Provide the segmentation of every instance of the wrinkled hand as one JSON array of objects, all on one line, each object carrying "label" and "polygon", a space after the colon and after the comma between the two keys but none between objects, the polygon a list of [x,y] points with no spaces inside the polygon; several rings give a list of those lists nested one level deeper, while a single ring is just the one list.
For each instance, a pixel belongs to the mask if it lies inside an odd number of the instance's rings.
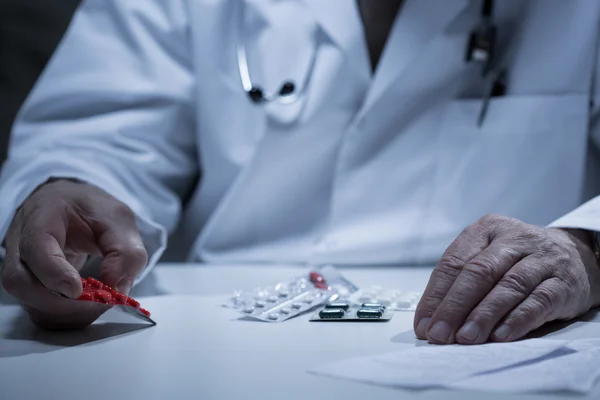
[{"label": "wrinkled hand", "polygon": [[128,293],[135,279],[147,262],[147,255],[137,228],[134,216],[130,209],[103,191],[91,185],[65,180],[55,180],[40,186],[23,204],[15,216],[5,240],[7,253],[2,272],[2,284],[8,292],[20,300],[34,323],[47,329],[75,329],[87,326],[107,310],[108,306],[90,302],[78,302],[63,298],[50,291],[55,291],[73,299],[78,298],[83,291],[79,272],[89,255],[103,255],[100,276],[104,282],[122,292]]},{"label": "wrinkled hand", "polygon": [[415,314],[414,327],[417,337],[438,344],[458,343],[463,344],[477,344],[489,341],[513,341],[521,338],[531,331],[550,321],[571,319],[600,304],[600,268],[591,249],[591,235],[584,231],[566,230],[540,227],[526,224],[518,220],[499,216],[486,216],[464,230],[445,252],[433,272]]}]

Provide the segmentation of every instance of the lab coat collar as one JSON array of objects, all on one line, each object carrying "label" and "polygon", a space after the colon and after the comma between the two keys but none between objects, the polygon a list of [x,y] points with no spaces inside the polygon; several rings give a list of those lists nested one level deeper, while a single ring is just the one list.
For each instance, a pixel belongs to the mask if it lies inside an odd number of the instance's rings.
[{"label": "lab coat collar", "polygon": [[[443,34],[455,34],[450,31],[456,31],[456,24],[460,25],[466,13],[470,13],[474,2],[469,0],[405,0],[401,10],[391,32],[375,73],[374,79],[359,115],[363,116],[386,91],[413,63],[417,62],[431,41],[437,36]],[[330,1],[320,1],[319,5]],[[465,35],[465,44],[467,39]]]},{"label": "lab coat collar", "polygon": [[344,53],[348,63],[355,69],[358,74],[360,79],[367,81],[371,80],[371,70],[367,47],[360,15],[357,7],[356,0],[302,0],[308,5],[323,31]]}]

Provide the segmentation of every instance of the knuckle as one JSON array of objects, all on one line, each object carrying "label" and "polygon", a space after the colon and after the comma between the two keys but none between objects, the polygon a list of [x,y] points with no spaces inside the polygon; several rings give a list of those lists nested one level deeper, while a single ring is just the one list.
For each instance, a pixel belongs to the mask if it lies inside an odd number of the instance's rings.
[{"label": "knuckle", "polygon": [[470,315],[469,315],[468,319],[475,323],[479,326],[484,328],[489,326],[494,321],[498,318],[495,312],[492,308],[488,307],[480,307]]},{"label": "knuckle", "polygon": [[470,261],[463,267],[463,271],[474,277],[476,281],[480,281],[493,283],[497,281],[496,277],[497,273],[496,262],[489,258],[479,257]]},{"label": "knuckle", "polygon": [[119,251],[123,256],[123,257],[127,259],[127,262],[137,266],[143,265],[147,264],[148,256],[147,252],[144,247],[138,246],[131,247],[123,248]]},{"label": "knuckle", "polygon": [[544,288],[539,288],[533,291],[530,295],[530,300],[533,308],[532,312],[544,314],[551,314],[555,309],[557,300],[554,292],[548,289]]},{"label": "knuckle", "polygon": [[443,300],[443,306],[441,317],[452,325],[455,325],[461,322],[466,317],[469,310],[465,310],[465,304],[463,296],[449,296]]},{"label": "knuckle", "polygon": [[506,223],[510,221],[511,221],[511,219],[507,217],[495,214],[486,214],[480,218],[477,222],[476,224],[477,224],[485,226],[493,226]]},{"label": "knuckle", "polygon": [[444,275],[448,275],[454,279],[461,271],[465,265],[465,261],[456,256],[452,254],[444,254],[439,261],[436,270],[440,273]]},{"label": "knuckle", "polygon": [[433,312],[438,308],[443,298],[443,296],[437,296],[434,294],[427,296],[423,296],[421,300],[419,305],[420,307],[419,308],[427,310]]},{"label": "knuckle", "polygon": [[135,221],[135,216],[131,208],[124,203],[118,201],[114,203],[113,210],[113,215],[120,220],[125,220],[123,221],[130,222]]},{"label": "knuckle", "polygon": [[498,284],[514,293],[521,295],[527,295],[529,292],[529,286],[528,278],[521,274],[517,273],[508,272]]}]

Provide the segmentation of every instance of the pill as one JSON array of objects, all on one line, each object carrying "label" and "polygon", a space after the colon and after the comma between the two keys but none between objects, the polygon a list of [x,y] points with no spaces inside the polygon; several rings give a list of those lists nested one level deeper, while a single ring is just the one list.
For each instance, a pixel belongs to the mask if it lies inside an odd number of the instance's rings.
[{"label": "pill", "polygon": [[277,302],[278,298],[277,296],[270,296],[267,300],[269,302],[273,302],[271,303]]},{"label": "pill", "polygon": [[279,318],[279,314],[277,313],[272,313],[268,315],[268,318],[271,320],[277,320]]},{"label": "pill", "polygon": [[244,307],[243,312],[249,314],[253,312],[254,311],[254,307],[250,306],[245,308]]},{"label": "pill", "polygon": [[264,308],[266,304],[264,301],[256,301],[255,304],[256,307],[259,308]]},{"label": "pill", "polygon": [[127,302],[127,296],[124,295],[115,291],[115,293],[112,293],[112,302],[115,304],[126,304]]},{"label": "pill", "polygon": [[302,303],[299,303],[297,302],[292,304],[292,308],[297,309],[303,308],[301,307],[303,306]]},{"label": "pill", "polygon": [[318,282],[313,285],[316,287],[316,288],[324,290],[328,289],[328,287],[326,283],[322,282]]},{"label": "pill", "polygon": [[387,307],[391,304],[392,300],[390,298],[382,297],[383,298],[379,298],[378,301],[381,305]]},{"label": "pill", "polygon": [[331,309],[341,309],[348,310],[349,308],[349,304],[344,302],[333,302],[326,305],[326,308]]},{"label": "pill", "polygon": [[103,287],[103,286],[102,282],[101,282],[96,279],[92,277],[88,277],[87,280],[87,285],[89,288],[96,289],[102,289]]},{"label": "pill", "polygon": [[316,287],[316,284],[324,284],[326,283],[325,279],[320,273],[316,272],[311,272],[309,275],[309,279]]},{"label": "pill", "polygon": [[81,300],[92,301],[94,300],[94,296],[93,292],[86,291],[85,290],[77,300]]},{"label": "pill", "polygon": [[93,295],[94,297],[94,301],[101,303],[107,304],[111,303],[112,297],[112,296],[108,291],[102,290],[96,290]]},{"label": "pill", "polygon": [[314,297],[310,297],[310,296],[305,298],[304,297],[303,302],[308,304],[312,303],[314,299],[312,298]]},{"label": "pill", "polygon": [[345,313],[345,310],[341,308],[329,309],[324,309],[319,312],[319,317],[323,319],[334,318],[338,319],[343,317]]},{"label": "pill", "polygon": [[397,300],[395,303],[395,307],[393,308],[407,309],[412,307],[412,302],[408,300]]},{"label": "pill", "polygon": [[85,290],[87,287],[88,286],[87,281],[86,279],[82,277],[81,280],[83,290]]},{"label": "pill", "polygon": [[285,298],[289,296],[289,293],[286,291],[281,291],[278,293],[279,297]]},{"label": "pill", "polygon": [[290,314],[291,310],[288,308],[283,308],[280,310],[281,314],[287,315]]},{"label": "pill", "polygon": [[363,303],[361,307],[361,308],[368,309],[385,309],[385,306],[380,303]]},{"label": "pill", "polygon": [[134,298],[128,297],[126,301],[126,305],[136,308],[138,308],[140,307],[140,303],[133,299]]},{"label": "pill", "polygon": [[143,308],[139,308],[140,311],[147,316],[150,317],[151,313],[150,315],[150,312]]},{"label": "pill", "polygon": [[379,318],[383,315],[383,311],[382,309],[362,308],[357,311],[357,317],[360,318],[370,318],[375,319]]}]

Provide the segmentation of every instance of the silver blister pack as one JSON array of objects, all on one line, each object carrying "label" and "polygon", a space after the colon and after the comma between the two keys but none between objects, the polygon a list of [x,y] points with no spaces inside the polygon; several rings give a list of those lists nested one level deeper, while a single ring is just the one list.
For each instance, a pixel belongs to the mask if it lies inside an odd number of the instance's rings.
[{"label": "silver blister pack", "polygon": [[311,269],[301,276],[288,281],[284,281],[269,286],[256,288],[249,292],[235,291],[223,306],[236,309],[246,318],[270,322],[281,322],[311,310],[318,306],[334,300],[341,296],[350,296],[359,288],[346,279],[332,266],[325,266]]},{"label": "silver blister pack", "polygon": [[395,311],[415,311],[421,296],[421,292],[411,291],[406,291],[386,289],[380,286],[372,286],[365,288],[361,288],[342,299],[356,306],[366,303],[379,303],[385,306],[388,310]]}]

